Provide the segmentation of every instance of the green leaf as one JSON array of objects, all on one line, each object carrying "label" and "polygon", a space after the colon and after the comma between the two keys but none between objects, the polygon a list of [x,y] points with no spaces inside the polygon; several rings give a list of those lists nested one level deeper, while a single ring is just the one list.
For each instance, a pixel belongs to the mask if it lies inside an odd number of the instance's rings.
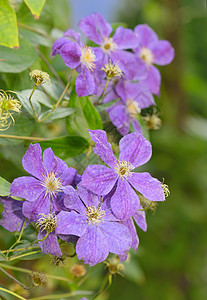
[{"label": "green leaf", "polygon": [[46,37],[39,34],[23,28],[20,28],[19,31],[20,33],[23,37],[24,38],[30,41],[32,44],[37,45],[42,45],[48,47],[52,47],[52,41],[47,38]]},{"label": "green leaf", "polygon": [[[72,114],[73,112],[74,114],[75,109],[73,108],[64,107],[66,108],[59,108],[59,107],[55,109],[52,113],[44,122],[52,121],[53,120],[63,118]],[[41,116],[41,120],[42,119],[52,110],[50,110],[46,112]]]},{"label": "green leaf", "polygon": [[124,276],[129,280],[135,283],[136,284],[143,284],[145,281],[145,276],[143,271],[137,261],[136,256],[131,253],[130,254],[129,261],[124,262]]},{"label": "green leaf", "polygon": [[87,140],[82,137],[74,136],[66,136],[68,137],[63,137],[42,142],[40,142],[40,144],[43,150],[44,150],[49,147],[51,147],[57,157],[66,158],[74,157],[84,152],[89,148],[89,144]]},{"label": "green leaf", "polygon": [[72,107],[76,108],[76,112],[69,117],[68,116],[67,123],[67,130],[70,135],[80,135],[88,139],[90,139],[87,128],[92,130],[97,129],[102,129],[103,127],[101,118],[99,114],[94,106],[88,97],[76,98],[78,97],[72,97],[69,102],[69,106]]},{"label": "green leaf", "polygon": [[19,49],[8,49],[7,47],[1,46],[0,47],[0,58],[4,60],[0,60],[0,72],[11,73],[18,73],[23,71],[30,67],[38,58],[38,56],[34,48],[29,41],[21,39],[20,40],[20,45]]},{"label": "green leaf", "polygon": [[33,15],[34,15],[35,19],[38,19],[45,3],[47,1],[45,0],[24,0],[24,1],[30,10]]},{"label": "green leaf", "polygon": [[10,192],[10,187],[11,183],[10,183],[6,180],[4,178],[0,177],[0,196],[9,196]]},{"label": "green leaf", "polygon": [[0,252],[0,261],[7,261],[6,256]]},{"label": "green leaf", "polygon": [[[41,109],[40,103],[47,107],[52,108],[52,105],[49,98],[41,91],[37,89],[36,89],[33,95],[31,100],[34,108],[38,116],[40,115]],[[28,90],[19,91],[18,90],[17,95],[22,104],[25,108],[32,116],[34,115],[29,101],[29,97],[32,92],[32,89],[26,89]]]},{"label": "green leaf", "polygon": [[117,102],[118,102],[119,98],[116,99],[111,101],[110,101],[100,105],[96,106],[96,108],[98,111],[102,111],[106,109],[111,107],[112,106]]},{"label": "green leaf", "polygon": [[0,0],[0,21],[1,19],[0,26],[0,45],[1,45],[12,48],[19,48],[18,31],[16,15],[14,10],[9,4],[8,0]]},{"label": "green leaf", "polygon": [[[28,117],[25,111],[20,115],[16,114],[13,115],[13,116],[15,120],[15,124],[11,124],[9,128],[1,133],[2,134],[8,135],[25,136],[29,136],[31,133],[34,127],[35,123],[34,119],[28,118]],[[0,144],[3,145],[15,145],[19,144],[23,142],[23,140],[15,139],[4,138],[0,138]]]}]

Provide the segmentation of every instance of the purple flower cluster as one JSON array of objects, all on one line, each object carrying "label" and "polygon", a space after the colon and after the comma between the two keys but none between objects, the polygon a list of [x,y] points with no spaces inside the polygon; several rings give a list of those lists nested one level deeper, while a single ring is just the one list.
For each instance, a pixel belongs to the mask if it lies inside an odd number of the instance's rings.
[{"label": "purple flower cluster", "polygon": [[112,27],[103,17],[100,13],[93,13],[79,21],[79,27],[89,40],[96,44],[92,47],[84,46],[80,41],[80,34],[70,29],[60,38],[53,44],[53,55],[60,54],[65,63],[69,68],[74,69],[79,73],[76,79],[76,91],[78,96],[84,96],[92,94],[96,94],[101,95],[106,84],[106,75],[104,72],[104,67],[112,62],[116,66],[118,66],[122,73],[122,77],[114,82],[113,79],[107,89],[107,97],[104,98],[104,103],[118,98],[120,100],[107,110],[112,123],[115,125],[122,135],[128,134],[131,122],[135,131],[141,131],[137,117],[143,109],[155,104],[152,94],[160,95],[161,76],[159,70],[153,65],[165,65],[171,63],[174,57],[174,49],[168,41],[164,40],[159,40],[155,32],[147,25],[137,25],[133,30],[119,26],[112,36]]},{"label": "purple flower cluster", "polygon": [[[85,170],[80,181],[75,169],[68,167],[62,160],[55,156],[51,148],[47,148],[42,154],[39,144],[30,145],[22,160],[23,167],[31,175],[17,178],[12,182],[10,190],[10,197],[0,199],[4,206],[4,210],[0,224],[10,231],[21,230],[24,222],[34,222],[39,232],[38,237],[40,247],[43,252],[57,256],[62,256],[59,240],[76,243],[76,252],[79,259],[92,266],[106,259],[110,252],[118,255],[122,261],[126,258],[128,252],[132,246],[136,251],[139,241],[134,223],[134,220],[142,230],[146,231],[147,226],[144,212],[140,203],[139,193],[151,201],[165,201],[162,184],[148,173],[137,173],[131,171],[145,163],[151,158],[151,144],[139,133],[135,132],[127,135],[121,139],[119,144],[120,150],[119,160],[115,157],[111,146],[107,141],[106,133],[102,130],[89,131],[92,140],[96,143],[94,151],[109,167],[102,165],[89,165]],[[22,197],[22,201],[15,200],[11,197]]]}]

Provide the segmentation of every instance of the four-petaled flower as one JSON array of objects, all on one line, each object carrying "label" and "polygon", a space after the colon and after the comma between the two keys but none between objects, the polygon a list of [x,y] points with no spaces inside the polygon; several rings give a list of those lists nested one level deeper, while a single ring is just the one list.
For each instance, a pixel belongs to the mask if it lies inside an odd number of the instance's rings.
[{"label": "four-petaled flower", "polygon": [[145,63],[147,67],[148,71],[148,75],[142,82],[142,84],[147,84],[147,85],[152,93],[159,95],[160,90],[161,76],[159,70],[152,64],[162,65],[166,65],[172,62],[174,55],[174,50],[170,43],[166,40],[159,40],[157,35],[147,24],[144,24],[135,26],[134,32],[137,34],[138,40],[138,45],[133,49],[137,56],[141,58]]},{"label": "four-petaled flower", "polygon": [[77,173],[75,169],[69,167],[59,158],[55,156],[51,148],[47,148],[43,153],[43,162],[41,159],[41,148],[39,144],[31,144],[23,157],[22,162],[23,167],[31,176],[25,176],[17,178],[11,183],[10,194],[13,196],[21,197],[25,199],[22,209],[24,216],[34,222],[36,222],[40,214],[44,214],[46,215],[50,213],[52,209],[58,210],[58,205],[57,200],[59,195],[64,192],[65,186],[73,184]]},{"label": "four-petaled flower", "polygon": [[76,245],[76,251],[78,259],[84,259],[84,262],[92,266],[105,260],[110,252],[120,255],[125,255],[130,249],[132,242],[131,235],[127,227],[120,223],[118,219],[112,214],[108,201],[103,201],[101,197],[94,194],[79,185],[77,192],[71,187],[67,187],[67,198],[64,202],[66,207],[73,209],[71,212],[61,211],[57,216],[57,226],[55,230],[56,234],[78,236],[79,238]]},{"label": "four-petaled flower", "polygon": [[151,144],[140,133],[134,132],[127,135],[120,140],[119,145],[120,151],[119,160],[116,159],[111,146],[107,141],[106,133],[102,130],[89,130],[89,133],[92,139],[96,144],[94,151],[110,168],[103,165],[89,165],[84,172],[82,176],[82,185],[93,192],[99,195],[106,195],[110,193],[110,204],[113,212],[118,219],[122,220],[126,220],[133,216],[141,207],[139,198],[134,189],[140,193],[150,201],[164,201],[165,198],[161,182],[154,178],[148,172],[140,173],[132,172],[132,170],[146,163],[150,158],[152,153]]}]

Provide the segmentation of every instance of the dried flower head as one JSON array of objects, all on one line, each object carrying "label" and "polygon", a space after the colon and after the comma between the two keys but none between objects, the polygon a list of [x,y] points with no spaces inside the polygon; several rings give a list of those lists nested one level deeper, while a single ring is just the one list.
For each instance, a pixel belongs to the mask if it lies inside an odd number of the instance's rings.
[{"label": "dried flower head", "polygon": [[168,197],[170,194],[169,186],[168,185],[164,183],[164,179],[162,183],[161,182],[164,193],[165,197]]},{"label": "dried flower head", "polygon": [[8,129],[11,123],[10,118],[12,119],[13,123],[15,123],[13,116],[12,117],[13,112],[21,113],[21,105],[20,101],[16,99],[5,91],[4,90],[0,90],[0,131]]},{"label": "dried flower head", "polygon": [[46,83],[50,83],[50,78],[49,74],[40,70],[34,70],[29,73],[29,74],[31,78],[35,83],[35,85],[38,85]]},{"label": "dried flower head", "polygon": [[55,213],[50,214],[46,215],[42,213],[41,212],[42,217],[38,219],[36,223],[36,227],[42,231],[44,231],[44,230],[50,233],[51,232],[53,232],[57,226],[57,218],[55,214]]},{"label": "dried flower head", "polygon": [[108,79],[111,79],[115,77],[121,77],[123,74],[121,70],[117,64],[113,64],[111,60],[109,58],[109,62],[103,67],[100,69],[104,71]]},{"label": "dried flower head", "polygon": [[32,272],[30,275],[32,279],[34,285],[37,286],[42,285],[47,283],[47,278],[45,274],[44,273],[36,272]]},{"label": "dried flower head", "polygon": [[84,265],[78,264],[76,264],[72,266],[71,271],[72,275],[74,275],[76,277],[81,277],[85,275],[86,273],[86,267],[85,269]]},{"label": "dried flower head", "polygon": [[111,258],[107,261],[105,261],[105,263],[108,269],[110,274],[114,275],[117,274],[122,275],[121,271],[124,271],[124,265],[120,263],[119,258],[117,257],[113,257]]},{"label": "dried flower head", "polygon": [[148,114],[145,116],[143,118],[145,122],[146,126],[148,130],[156,130],[160,129],[161,125],[162,125],[162,121],[159,117],[159,112],[158,114],[155,108],[152,115]]}]

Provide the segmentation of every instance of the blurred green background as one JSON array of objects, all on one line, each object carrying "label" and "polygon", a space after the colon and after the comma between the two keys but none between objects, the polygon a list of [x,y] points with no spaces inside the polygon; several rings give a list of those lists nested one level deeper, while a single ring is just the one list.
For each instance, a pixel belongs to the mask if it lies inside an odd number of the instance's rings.
[{"label": "blurred green background", "polygon": [[[163,121],[163,126],[159,131],[151,132],[151,140],[153,148],[153,157],[144,169],[149,171],[153,176],[165,181],[169,185],[171,193],[166,202],[159,205],[156,211],[147,213],[148,231],[144,233],[138,229],[140,244],[136,256],[132,255],[134,270],[134,275],[123,277],[118,275],[114,278],[111,288],[99,299],[120,300],[130,299],[149,300],[204,300],[207,296],[207,157],[207,44],[207,19],[206,0],[146,0],[92,1],[88,0],[75,1],[69,1],[71,8],[67,10],[65,3],[62,7],[54,1],[48,0],[41,17],[47,24],[48,31],[55,27],[63,31],[67,29],[69,25],[74,28],[80,19],[80,14],[84,16],[95,11],[100,11],[106,19],[112,22],[124,22],[132,28],[138,24],[146,23],[154,29],[160,38],[169,40],[175,49],[175,59],[170,65],[160,68],[162,79],[160,98],[155,98]],[[3,177],[10,181],[24,173],[21,167],[21,156],[24,151],[24,146],[0,146],[0,172]],[[5,230],[1,234],[2,243],[4,247],[10,241]],[[91,286],[92,282],[86,282],[85,289]],[[48,259],[46,257],[42,265],[47,265]],[[11,153],[16,152],[11,162]],[[64,286],[59,286],[59,290],[64,290]],[[80,8],[81,1],[85,4]]]}]

